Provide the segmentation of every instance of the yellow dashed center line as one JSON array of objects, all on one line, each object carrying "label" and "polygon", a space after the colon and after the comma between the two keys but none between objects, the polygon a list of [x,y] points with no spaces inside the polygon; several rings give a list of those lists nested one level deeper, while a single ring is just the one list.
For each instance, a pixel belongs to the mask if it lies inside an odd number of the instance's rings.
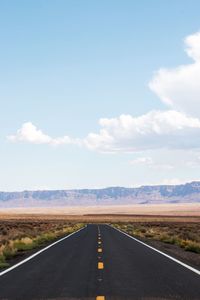
[{"label": "yellow dashed center line", "polygon": [[104,263],[102,262],[98,262],[98,269],[104,269]]},{"label": "yellow dashed center line", "polygon": [[[101,239],[101,235],[99,225],[98,228],[98,253],[102,253],[103,252],[101,244],[102,244]],[[100,270],[104,269],[104,263],[102,262],[98,262],[98,269]],[[105,300],[105,296],[98,296],[97,295],[96,300]],[[97,258],[101,260],[101,256],[97,256],[99,257]],[[98,281],[102,281],[102,279],[98,279]]]}]

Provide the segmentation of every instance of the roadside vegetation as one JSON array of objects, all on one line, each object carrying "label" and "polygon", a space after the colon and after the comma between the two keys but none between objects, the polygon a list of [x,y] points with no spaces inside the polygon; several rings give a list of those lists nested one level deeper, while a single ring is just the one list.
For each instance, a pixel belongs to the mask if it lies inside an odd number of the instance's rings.
[{"label": "roadside vegetation", "polygon": [[195,252],[200,254],[200,223],[189,223],[181,222],[177,223],[153,222],[148,222],[146,223],[117,223],[112,225],[121,230],[133,236],[143,239],[159,241],[169,244],[174,244],[187,251]]},{"label": "roadside vegetation", "polygon": [[78,223],[59,221],[13,221],[1,221],[0,224],[0,268],[4,268],[9,266],[10,260],[19,255],[21,255],[35,248],[42,247],[51,242],[57,239],[67,235],[76,231],[85,225],[82,223]]}]

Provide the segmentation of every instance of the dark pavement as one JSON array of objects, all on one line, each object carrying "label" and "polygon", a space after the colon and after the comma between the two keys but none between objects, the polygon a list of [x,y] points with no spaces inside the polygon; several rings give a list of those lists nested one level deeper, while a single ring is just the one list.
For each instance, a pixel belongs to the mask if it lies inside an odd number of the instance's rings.
[{"label": "dark pavement", "polygon": [[37,299],[94,299],[98,296],[103,296],[96,299],[100,300],[107,299],[142,299],[147,300],[160,299],[182,299],[189,300],[191,299],[200,300],[200,276],[156,252],[135,241],[114,229],[106,225],[88,225],[86,228],[48,249],[24,264],[9,272],[0,277],[0,299],[18,299],[22,300]]}]

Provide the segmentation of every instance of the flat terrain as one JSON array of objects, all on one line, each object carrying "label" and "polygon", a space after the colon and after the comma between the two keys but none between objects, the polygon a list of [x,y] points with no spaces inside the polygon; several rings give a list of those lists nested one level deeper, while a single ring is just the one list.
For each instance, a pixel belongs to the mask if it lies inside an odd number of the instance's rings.
[{"label": "flat terrain", "polygon": [[[132,239],[107,225],[89,225],[77,233],[48,249],[27,262],[0,277],[0,299],[96,299],[97,296],[105,296],[105,299],[195,299],[199,299],[200,291],[200,276],[192,271]],[[102,249],[100,253],[98,249]]]},{"label": "flat terrain", "polygon": [[194,216],[187,217],[183,216],[136,215],[110,214],[102,215],[98,214],[94,215],[40,215],[32,214],[18,215],[15,214],[11,215],[0,215],[0,269],[5,268],[8,264],[12,264],[30,254],[34,249],[34,251],[57,239],[74,231],[89,223],[101,223],[114,224],[117,228],[121,229],[131,235],[137,237],[161,250],[182,260],[196,267],[200,267],[200,217]]},{"label": "flat terrain", "polygon": [[30,208],[32,207],[26,208],[27,207],[15,208],[0,208],[0,215],[11,215],[15,214],[24,215],[31,214],[54,215],[77,215],[100,214],[123,214],[146,215],[158,215],[163,216],[167,215],[174,216],[200,216],[200,203],[186,203],[184,204],[159,204],[153,205],[149,204],[131,205],[118,205],[96,206],[73,206],[55,207],[47,208],[49,207]]}]

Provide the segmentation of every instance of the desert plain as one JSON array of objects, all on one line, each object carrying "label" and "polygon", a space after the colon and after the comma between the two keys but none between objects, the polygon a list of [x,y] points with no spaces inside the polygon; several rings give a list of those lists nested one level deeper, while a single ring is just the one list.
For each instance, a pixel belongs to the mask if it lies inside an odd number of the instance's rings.
[{"label": "desert plain", "polygon": [[200,203],[188,203],[184,204],[134,205],[92,206],[85,207],[81,206],[55,207],[47,208],[43,207],[21,208],[0,208],[0,268],[3,269],[13,264],[55,240],[60,238],[73,232],[89,223],[105,223],[115,227],[180,260],[196,268],[200,269]]}]

